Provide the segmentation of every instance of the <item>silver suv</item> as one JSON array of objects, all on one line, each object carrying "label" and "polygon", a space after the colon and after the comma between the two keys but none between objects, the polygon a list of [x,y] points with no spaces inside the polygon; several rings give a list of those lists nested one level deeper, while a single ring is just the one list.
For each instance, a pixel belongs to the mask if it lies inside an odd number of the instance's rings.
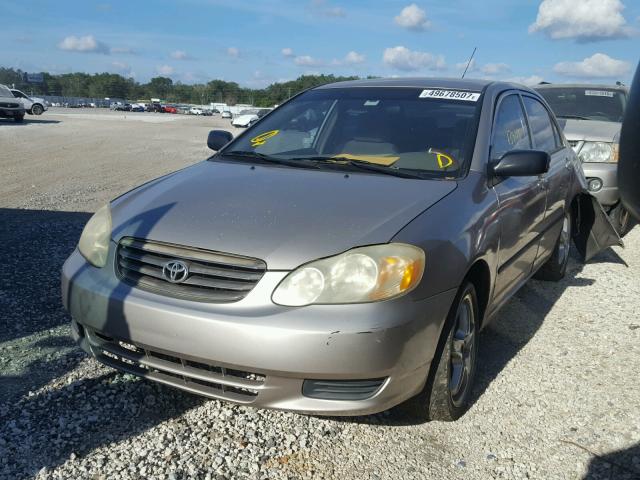
[{"label": "silver suv", "polygon": [[625,236],[635,224],[620,201],[617,178],[617,168],[620,131],[628,96],[628,89],[620,85],[565,84],[561,85],[545,84],[535,88],[543,96],[553,110],[570,144],[581,160],[590,191],[605,208],[621,236]]},{"label": "silver suv", "polygon": [[34,115],[40,115],[49,108],[47,104],[44,99],[37,97],[31,97],[27,95],[21,91],[16,89],[11,89],[11,92],[15,98],[20,100],[25,109],[27,113]]},{"label": "silver suv", "polygon": [[4,85],[0,84],[0,118],[12,118],[18,123],[23,121],[25,113],[25,109],[21,102],[16,99],[9,88]]}]

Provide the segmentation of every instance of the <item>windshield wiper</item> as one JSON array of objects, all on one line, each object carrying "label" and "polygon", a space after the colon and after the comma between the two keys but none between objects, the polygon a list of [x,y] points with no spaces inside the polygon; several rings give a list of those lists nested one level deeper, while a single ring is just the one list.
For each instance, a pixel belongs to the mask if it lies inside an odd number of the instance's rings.
[{"label": "windshield wiper", "polygon": [[346,157],[335,157],[316,156],[312,157],[300,157],[301,160],[306,160],[331,164],[334,165],[345,165],[363,170],[395,176],[403,178],[424,179],[422,175],[395,168],[378,165],[365,161],[353,159]]},{"label": "windshield wiper", "polygon": [[219,154],[223,156],[232,156],[250,158],[259,160],[264,163],[270,163],[294,167],[297,168],[312,168],[316,169],[321,168],[314,163],[303,161],[307,159],[290,160],[292,159],[284,159],[253,151],[226,151]]},{"label": "windshield wiper", "polygon": [[590,118],[582,116],[574,115],[556,115],[557,118],[577,119],[584,120],[590,120]]}]

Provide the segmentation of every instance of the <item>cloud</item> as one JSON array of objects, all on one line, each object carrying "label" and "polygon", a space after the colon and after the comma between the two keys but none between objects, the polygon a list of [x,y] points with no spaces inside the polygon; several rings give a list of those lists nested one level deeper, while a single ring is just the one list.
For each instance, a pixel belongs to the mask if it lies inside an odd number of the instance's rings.
[{"label": "cloud", "polygon": [[93,35],[78,37],[72,35],[66,37],[57,45],[60,50],[71,51],[83,53],[90,53],[109,54],[110,50],[107,45],[99,41],[97,41]]},{"label": "cloud", "polygon": [[304,55],[300,56],[296,56],[294,59],[294,63],[299,66],[320,66],[324,64],[325,63],[321,60],[317,59],[308,55]]},{"label": "cloud", "polygon": [[341,18],[346,16],[346,12],[342,7],[329,5],[326,0],[312,0],[311,4],[315,12],[328,17]]},{"label": "cloud", "polygon": [[237,58],[240,56],[240,52],[238,48],[234,47],[228,47],[226,51],[227,55],[233,58]]},{"label": "cloud", "polygon": [[427,52],[412,51],[403,46],[398,46],[385,49],[383,53],[383,63],[398,70],[409,71],[413,71],[425,68],[432,70],[441,70],[445,68],[445,61],[442,55],[437,56]]},{"label": "cloud", "polygon": [[415,31],[423,31],[429,29],[431,26],[431,22],[427,19],[426,12],[414,3],[403,8],[398,16],[396,16],[394,20],[397,25],[408,30]]},{"label": "cloud", "polygon": [[129,77],[135,77],[136,74],[132,71],[132,69],[130,65],[124,62],[117,61],[113,61],[111,64],[114,70],[124,76]]},{"label": "cloud", "polygon": [[132,49],[129,47],[112,47],[109,51],[113,54],[127,54],[134,55],[138,52],[136,52]]},{"label": "cloud", "polygon": [[[475,58],[469,62],[469,60],[455,64],[455,68],[458,70],[463,71],[467,69],[467,73],[469,73],[477,70],[477,64]],[[468,69],[467,67],[469,64]]]},{"label": "cloud", "polygon": [[532,75],[526,77],[520,76],[512,77],[505,79],[505,81],[524,84],[525,85],[536,85],[543,81],[543,77],[536,75]]},{"label": "cloud", "polygon": [[365,62],[366,61],[366,57],[362,54],[358,53],[354,51],[349,51],[346,55],[343,61],[344,64],[349,65],[361,64]]},{"label": "cloud", "polygon": [[176,60],[189,60],[193,58],[186,52],[181,50],[176,50],[170,53],[170,57]]},{"label": "cloud", "polygon": [[628,26],[622,12],[625,8],[621,0],[543,0],[540,4],[536,20],[529,28],[529,33],[541,32],[553,39],[574,39],[580,42],[587,42],[605,39],[629,37],[634,31]]},{"label": "cloud", "polygon": [[556,64],[553,68],[554,72],[564,76],[582,78],[608,78],[619,77],[628,74],[631,69],[631,64],[628,62],[612,58],[605,54],[597,53],[579,62],[561,62]]},{"label": "cloud", "polygon": [[168,76],[173,74],[174,73],[174,69],[172,66],[168,65],[163,65],[159,66],[155,69],[158,74]]},{"label": "cloud", "polygon": [[281,52],[283,56],[288,58],[293,57],[294,57],[294,52],[292,48],[287,48],[289,47],[281,49]]},{"label": "cloud", "polygon": [[504,63],[489,63],[484,65],[480,68],[481,72],[487,75],[495,75],[505,73],[510,71],[510,67]]}]

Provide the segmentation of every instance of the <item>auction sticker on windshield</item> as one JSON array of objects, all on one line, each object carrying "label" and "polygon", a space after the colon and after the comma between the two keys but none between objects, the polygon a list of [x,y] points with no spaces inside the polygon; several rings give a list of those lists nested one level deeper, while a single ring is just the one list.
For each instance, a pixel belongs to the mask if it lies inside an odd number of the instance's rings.
[{"label": "auction sticker on windshield", "polygon": [[479,92],[460,91],[452,90],[430,89],[425,89],[420,93],[419,98],[449,99],[456,100],[469,101],[476,102],[480,96]]},{"label": "auction sticker on windshield", "polygon": [[614,97],[614,92],[610,91],[596,90],[585,90],[585,95],[588,96]]}]

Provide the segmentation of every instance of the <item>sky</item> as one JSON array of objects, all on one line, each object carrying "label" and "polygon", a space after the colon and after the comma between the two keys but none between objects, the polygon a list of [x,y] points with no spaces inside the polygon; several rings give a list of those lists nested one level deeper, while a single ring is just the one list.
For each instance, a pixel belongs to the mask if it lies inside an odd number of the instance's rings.
[{"label": "sky", "polygon": [[274,82],[291,80],[305,74],[459,77],[475,46],[477,51],[466,77],[511,80],[531,84],[541,81],[568,82],[629,83],[640,58],[640,0],[440,0],[436,1],[364,0],[145,0],[61,1],[39,0],[1,0],[0,13],[4,25],[0,31],[0,66],[18,68],[28,72],[113,72],[144,82],[155,76],[165,76],[184,83],[202,83],[214,79],[234,81],[245,87],[262,88]]}]

